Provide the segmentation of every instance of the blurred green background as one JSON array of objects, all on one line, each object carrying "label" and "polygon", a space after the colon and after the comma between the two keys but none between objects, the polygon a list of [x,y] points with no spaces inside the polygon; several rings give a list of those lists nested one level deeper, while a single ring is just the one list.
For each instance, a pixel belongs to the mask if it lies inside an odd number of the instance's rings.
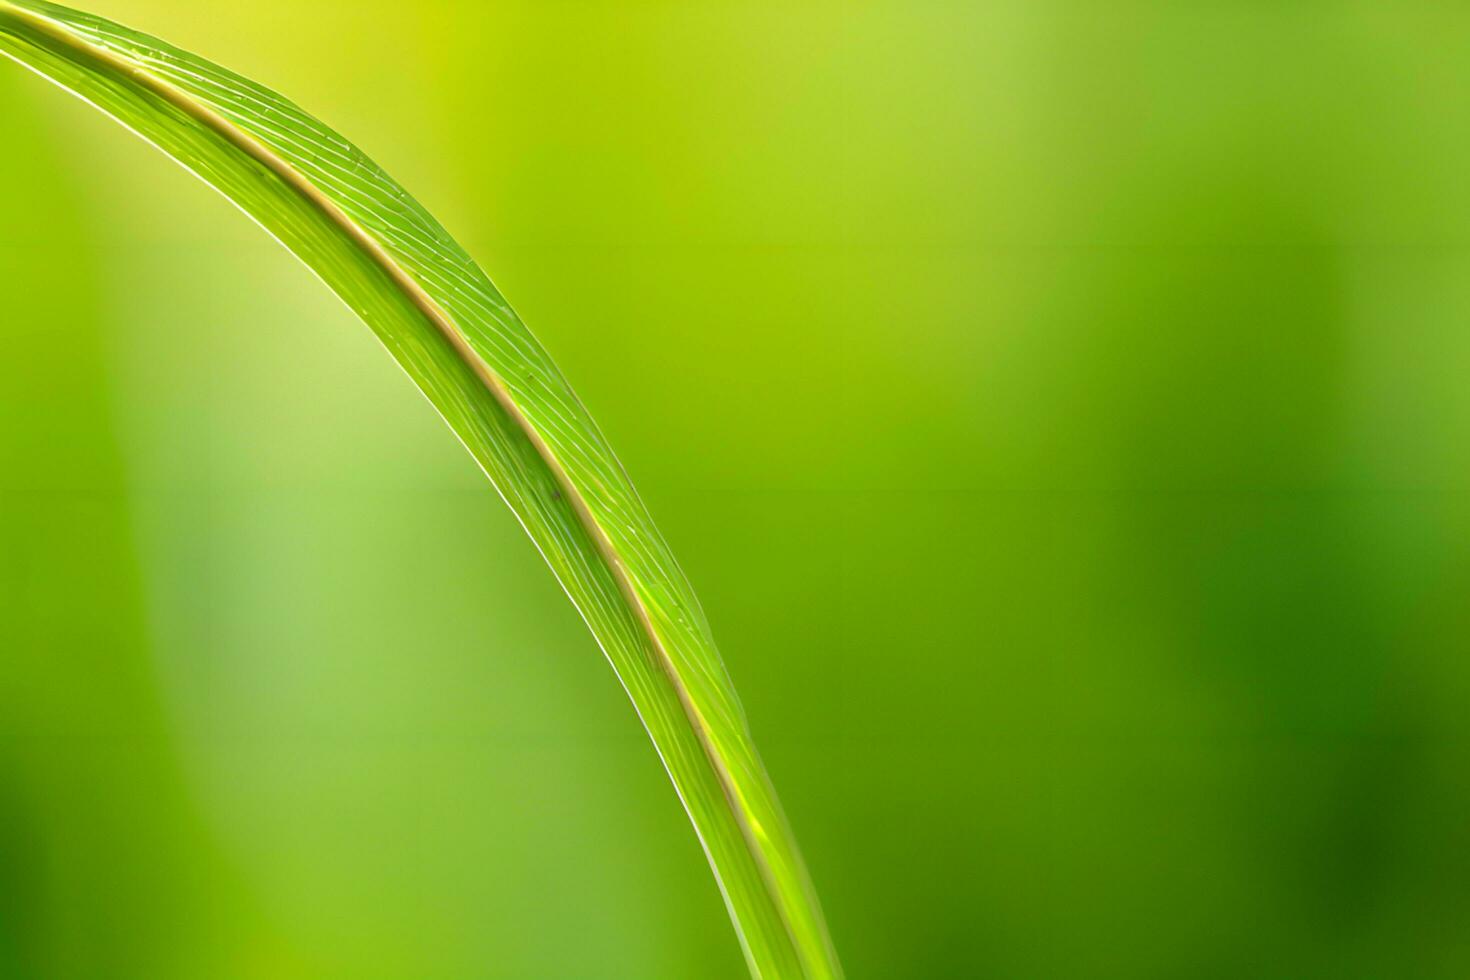
[{"label": "blurred green background", "polygon": [[[285,92],[359,142],[462,238],[542,338],[607,431],[701,593],[854,978],[1460,978],[1470,969],[1470,7],[1449,3],[871,0],[259,2],[96,0],[96,11],[165,37]],[[117,127],[12,65],[1,65],[0,103],[0,976],[23,978],[738,978],[744,964],[692,832],[612,673],[492,489],[367,331],[288,256],[213,194]]]}]

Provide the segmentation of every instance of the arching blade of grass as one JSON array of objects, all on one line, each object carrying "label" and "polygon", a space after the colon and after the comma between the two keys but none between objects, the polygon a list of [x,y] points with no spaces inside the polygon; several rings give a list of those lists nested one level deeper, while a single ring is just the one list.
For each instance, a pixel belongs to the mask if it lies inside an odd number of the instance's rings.
[{"label": "arching blade of grass", "polygon": [[643,720],[708,855],[755,977],[839,977],[840,971],[812,888],[694,594],[598,428],[541,347],[477,265],[403,189],[351,144],[284,98],[241,77],[159,41],[99,18],[36,0],[0,0],[0,51],[116,118],[223,193],[306,263],[370,326],[474,456],[527,531],[599,642]]}]

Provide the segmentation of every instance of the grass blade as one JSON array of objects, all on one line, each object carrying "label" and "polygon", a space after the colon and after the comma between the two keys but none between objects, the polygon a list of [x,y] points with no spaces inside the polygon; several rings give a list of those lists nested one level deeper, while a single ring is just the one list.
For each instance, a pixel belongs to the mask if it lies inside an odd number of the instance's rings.
[{"label": "grass blade", "polygon": [[285,98],[166,43],[96,17],[37,0],[0,0],[0,52],[91,103],[167,153],[226,196],[306,263],[369,325],[473,455],[527,531],[600,644],[638,711],[691,819],[721,888],[753,976],[768,978],[841,976],[816,898],[696,598],[605,439],[546,353],[480,269],[434,219],[358,149]]}]

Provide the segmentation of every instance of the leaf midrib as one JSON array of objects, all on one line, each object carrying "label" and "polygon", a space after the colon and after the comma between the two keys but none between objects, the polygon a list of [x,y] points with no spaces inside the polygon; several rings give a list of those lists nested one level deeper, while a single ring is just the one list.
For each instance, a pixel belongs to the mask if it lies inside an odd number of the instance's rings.
[{"label": "leaf midrib", "polygon": [[[690,695],[653,622],[652,616],[604,528],[590,509],[585,498],[540,432],[531,424],[496,371],[477,354],[455,324],[453,319],[375,238],[300,171],[256,137],[161,77],[66,28],[48,17],[5,0],[0,0],[0,9],[29,26],[124,75],[216,133],[272,173],[324,215],[368,257],[438,331],[532,445],[573,510],[638,623],[704,751],[734,819],[798,960],[802,960],[801,947],[770,863],[755,836],[726,763],[714,745],[711,729]],[[704,836],[696,821],[695,833]]]}]

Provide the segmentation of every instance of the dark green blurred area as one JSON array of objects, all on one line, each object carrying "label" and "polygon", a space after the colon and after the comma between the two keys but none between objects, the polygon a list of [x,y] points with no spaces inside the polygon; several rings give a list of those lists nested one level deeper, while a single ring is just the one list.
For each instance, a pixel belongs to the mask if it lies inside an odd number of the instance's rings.
[{"label": "dark green blurred area", "polygon": [[[1470,9],[1451,3],[878,2],[356,2],[228,4],[98,0],[97,11],[175,41],[289,94],[363,145],[463,239],[551,349],[613,441],[699,590],[809,861],[851,977],[1459,978],[1470,970]],[[696,841],[612,673],[494,492],[363,326],[232,208],[110,123],[11,65],[0,69],[0,976],[26,978],[740,977],[744,966]]]}]

